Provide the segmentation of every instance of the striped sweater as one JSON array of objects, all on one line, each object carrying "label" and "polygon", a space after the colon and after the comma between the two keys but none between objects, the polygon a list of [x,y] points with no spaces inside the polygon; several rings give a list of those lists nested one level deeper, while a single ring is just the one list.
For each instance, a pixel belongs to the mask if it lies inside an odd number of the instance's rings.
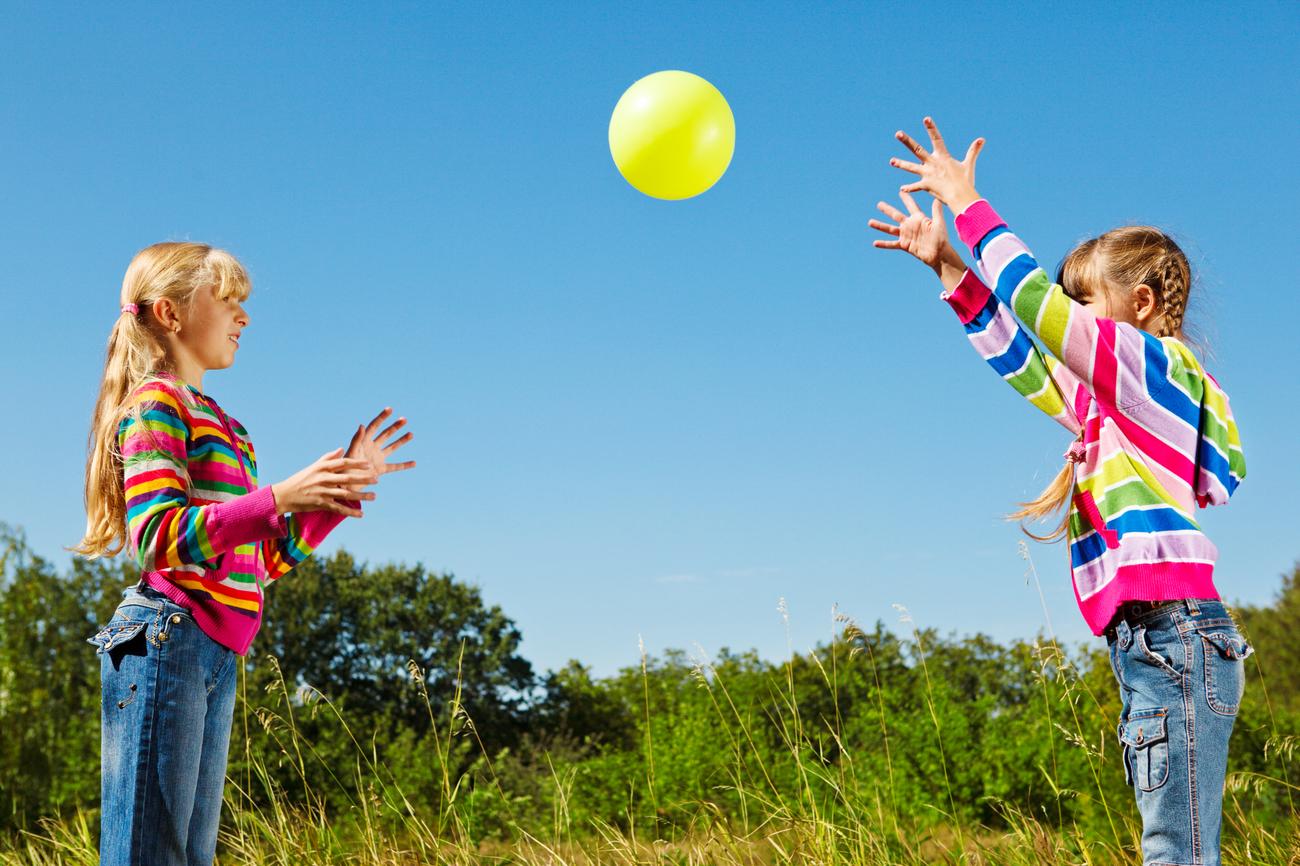
[{"label": "striped sweater", "polygon": [[[1072,579],[1080,610],[1095,635],[1102,635],[1115,612],[1125,600],[1219,599],[1212,577],[1218,551],[1195,521],[1196,508],[1226,503],[1246,472],[1238,431],[1224,391],[1182,342],[1172,337],[1158,338],[1130,325],[1097,316],[1064,294],[985,200],[980,199],[955,217],[959,236],[970,247],[983,281],[969,269],[957,287],[941,294],[958,315],[974,348],[998,373],[1033,404],[1079,437],[1068,532]],[[1050,354],[1040,352],[1029,333],[1039,338]]]},{"label": "striped sweater", "polygon": [[255,453],[246,430],[211,398],[167,373],[134,389],[127,408],[139,407],[139,420],[129,415],[119,424],[118,443],[123,460],[129,549],[143,571],[143,581],[191,612],[199,626],[216,642],[244,656],[261,624],[264,587],[306,559],[343,517],[331,512],[278,515],[271,487],[258,487]]}]

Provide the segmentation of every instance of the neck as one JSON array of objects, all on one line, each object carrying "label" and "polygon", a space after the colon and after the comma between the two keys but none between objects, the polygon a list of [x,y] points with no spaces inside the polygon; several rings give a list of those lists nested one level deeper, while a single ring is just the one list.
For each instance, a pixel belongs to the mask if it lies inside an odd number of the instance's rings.
[{"label": "neck", "polygon": [[169,361],[170,371],[179,379],[202,392],[203,388],[203,377],[206,370],[196,361],[188,356],[182,351],[173,354]]}]

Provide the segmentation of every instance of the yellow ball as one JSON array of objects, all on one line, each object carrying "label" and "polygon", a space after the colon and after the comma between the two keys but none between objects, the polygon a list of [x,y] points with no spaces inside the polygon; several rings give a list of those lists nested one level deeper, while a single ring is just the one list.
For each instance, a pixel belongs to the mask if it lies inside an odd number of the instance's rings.
[{"label": "yellow ball", "polygon": [[623,177],[636,189],[657,199],[678,200],[693,197],[712,187],[726,171],[734,152],[735,132],[734,117],[723,95],[708,80],[684,71],[670,70],[653,73],[635,82],[621,97],[614,109],[609,125],[609,143],[612,157]]}]

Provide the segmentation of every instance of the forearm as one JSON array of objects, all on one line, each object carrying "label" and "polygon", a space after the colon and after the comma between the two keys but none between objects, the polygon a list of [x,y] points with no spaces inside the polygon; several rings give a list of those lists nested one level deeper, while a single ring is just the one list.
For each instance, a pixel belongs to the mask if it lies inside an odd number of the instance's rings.
[{"label": "forearm", "polygon": [[947,292],[952,293],[960,283],[967,269],[966,265],[954,248],[950,244],[933,268]]}]

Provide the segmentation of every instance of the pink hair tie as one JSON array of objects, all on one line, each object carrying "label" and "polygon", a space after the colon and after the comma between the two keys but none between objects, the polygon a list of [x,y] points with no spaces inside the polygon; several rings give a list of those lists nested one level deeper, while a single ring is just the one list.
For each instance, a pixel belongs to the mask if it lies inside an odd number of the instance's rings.
[{"label": "pink hair tie", "polygon": [[129,313],[132,315],[138,314],[139,308],[137,304],[133,303],[126,303],[121,308],[121,312],[125,313]]},{"label": "pink hair tie", "polygon": [[1076,463],[1083,462],[1085,458],[1085,444],[1080,440],[1075,440],[1067,450],[1064,455],[1069,462]]}]

